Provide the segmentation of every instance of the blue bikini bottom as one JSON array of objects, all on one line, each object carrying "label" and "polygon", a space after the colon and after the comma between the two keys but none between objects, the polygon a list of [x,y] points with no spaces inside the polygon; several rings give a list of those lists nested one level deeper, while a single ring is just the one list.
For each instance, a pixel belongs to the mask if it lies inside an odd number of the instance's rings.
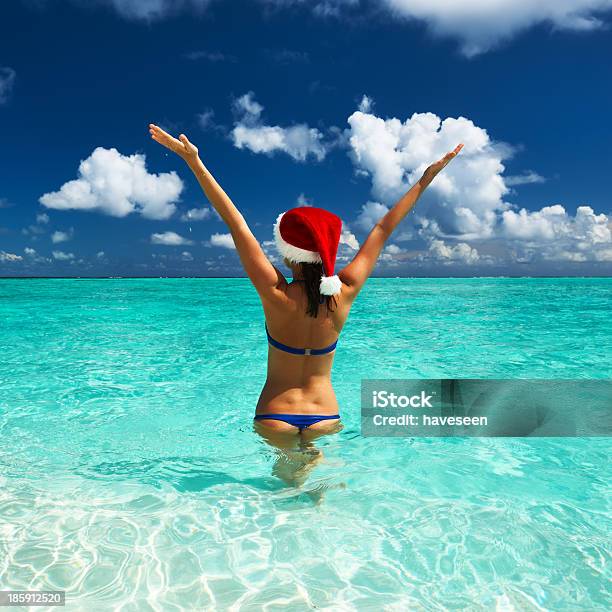
[{"label": "blue bikini bottom", "polygon": [[326,420],[336,420],[340,418],[339,414],[333,415],[312,415],[290,414],[259,414],[254,417],[255,420],[265,419],[282,421],[298,428],[300,432],[304,429],[318,422]]}]

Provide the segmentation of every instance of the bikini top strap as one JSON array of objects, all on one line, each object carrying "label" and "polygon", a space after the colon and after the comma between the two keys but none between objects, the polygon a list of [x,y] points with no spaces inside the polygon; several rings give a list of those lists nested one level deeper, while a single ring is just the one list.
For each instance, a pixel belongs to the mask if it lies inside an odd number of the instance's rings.
[{"label": "bikini top strap", "polygon": [[267,327],[267,321],[265,324],[265,328],[268,341],[271,345],[278,349],[292,354],[303,355],[322,355],[335,351],[338,340],[328,346],[321,349],[301,348],[297,348],[286,345],[272,338]]}]

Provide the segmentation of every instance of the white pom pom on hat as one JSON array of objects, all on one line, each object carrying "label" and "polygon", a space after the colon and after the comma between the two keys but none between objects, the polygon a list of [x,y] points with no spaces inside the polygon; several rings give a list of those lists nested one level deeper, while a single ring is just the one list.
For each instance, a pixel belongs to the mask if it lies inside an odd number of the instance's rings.
[{"label": "white pom pom on hat", "polygon": [[320,293],[323,295],[335,295],[341,292],[342,283],[338,275],[326,276],[325,275],[321,277],[320,286]]},{"label": "white pom pom on hat", "polygon": [[333,273],[341,234],[342,222],[340,218],[334,214],[321,208],[307,206],[293,208],[279,215],[274,227],[274,235],[277,246],[282,256],[295,263],[322,263],[324,271],[320,284],[320,291],[322,295],[335,295],[340,293],[342,284],[338,276]]}]

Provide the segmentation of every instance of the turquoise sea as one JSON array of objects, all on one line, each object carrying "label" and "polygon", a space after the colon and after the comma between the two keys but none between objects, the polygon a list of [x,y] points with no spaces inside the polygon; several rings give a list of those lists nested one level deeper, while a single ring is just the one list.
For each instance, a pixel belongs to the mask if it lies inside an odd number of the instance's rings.
[{"label": "turquoise sea", "polygon": [[0,280],[0,589],[65,589],[68,610],[392,610],[594,611],[610,609],[610,440],[602,438],[498,439],[366,438],[360,436],[359,409],[361,378],[612,378],[612,279],[501,279],[371,279],[356,303],[338,345],[333,375],[346,429],[317,443],[325,456],[301,489],[287,487],[271,473],[276,455],[252,430],[252,413],[265,376],[266,346],[262,312],[256,294],[245,279]]}]

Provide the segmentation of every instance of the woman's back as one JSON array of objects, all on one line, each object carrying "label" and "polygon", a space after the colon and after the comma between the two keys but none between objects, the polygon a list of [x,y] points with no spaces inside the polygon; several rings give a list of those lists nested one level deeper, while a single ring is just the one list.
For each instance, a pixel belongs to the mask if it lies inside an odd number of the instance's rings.
[{"label": "woman's back", "polygon": [[[302,413],[332,414],[337,411],[337,403],[331,384],[331,372],[335,351],[317,355],[292,354],[269,343],[267,379],[257,407],[258,412],[286,412],[294,407]],[[286,346],[302,349],[325,349],[336,342],[350,310],[350,303],[340,294],[334,297],[329,308],[325,302],[319,305],[316,318],[307,313],[308,301],[304,283],[295,281],[285,286],[284,299],[263,303],[268,332],[273,340]]]}]

